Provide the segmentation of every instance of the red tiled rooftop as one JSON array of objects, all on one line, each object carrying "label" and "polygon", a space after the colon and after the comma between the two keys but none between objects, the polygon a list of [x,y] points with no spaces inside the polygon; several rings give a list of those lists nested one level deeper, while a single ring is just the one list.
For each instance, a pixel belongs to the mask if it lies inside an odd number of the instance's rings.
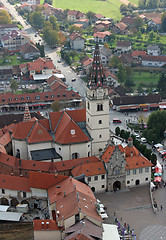
[{"label": "red tiled rooftop", "polygon": [[42,231],[46,230],[53,231],[60,230],[62,229],[58,227],[57,222],[51,219],[35,219],[34,221],[33,219],[34,231]]},{"label": "red tiled rooftop", "polygon": [[[110,160],[109,159],[113,153],[115,149],[115,144],[114,146],[110,146],[110,144],[102,156],[102,160],[106,163]],[[123,152],[124,154],[124,150],[122,146],[123,145],[118,145],[118,147],[122,154]]]},{"label": "red tiled rooftop", "polygon": [[152,167],[153,165],[150,161],[143,156],[137,155],[135,156],[128,157],[124,158],[126,159],[126,170],[129,170],[139,168]]}]

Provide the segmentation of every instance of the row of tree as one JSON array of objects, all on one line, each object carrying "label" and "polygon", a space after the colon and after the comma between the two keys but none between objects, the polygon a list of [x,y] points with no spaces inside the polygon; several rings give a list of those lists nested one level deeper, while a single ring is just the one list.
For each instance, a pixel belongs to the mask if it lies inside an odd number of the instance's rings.
[{"label": "row of tree", "polygon": [[[140,143],[142,142],[138,141],[134,135],[131,135],[131,136],[133,140],[133,144],[139,151],[140,152],[149,160],[155,165],[156,165],[157,158],[156,154],[152,153],[152,150],[147,148],[146,145]],[[118,127],[116,127],[115,132],[116,135],[119,136],[127,141],[130,136],[130,132],[126,131],[122,129],[122,130]]]}]

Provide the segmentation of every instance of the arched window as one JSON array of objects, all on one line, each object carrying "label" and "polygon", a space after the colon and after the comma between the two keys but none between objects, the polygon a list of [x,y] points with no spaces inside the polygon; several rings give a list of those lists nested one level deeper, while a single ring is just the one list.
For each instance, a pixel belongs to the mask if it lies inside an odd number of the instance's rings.
[{"label": "arched window", "polygon": [[102,124],[102,120],[100,120],[99,119],[98,124]]},{"label": "arched window", "polygon": [[72,153],[72,159],[76,159],[80,157],[80,154],[76,152],[77,153]]}]

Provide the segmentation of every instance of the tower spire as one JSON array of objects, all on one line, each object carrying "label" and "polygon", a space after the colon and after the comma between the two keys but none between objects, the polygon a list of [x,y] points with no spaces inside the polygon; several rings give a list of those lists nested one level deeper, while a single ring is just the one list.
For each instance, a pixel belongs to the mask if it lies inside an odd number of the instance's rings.
[{"label": "tower spire", "polygon": [[26,104],[24,114],[23,122],[24,121],[30,121],[31,119],[31,117],[29,109],[27,102]]},{"label": "tower spire", "polygon": [[101,63],[101,60],[99,48],[98,40],[97,40],[95,48],[93,60],[90,76],[90,80],[88,82],[87,86],[90,87],[97,88],[102,86],[106,86],[106,81],[104,72],[103,67]]}]

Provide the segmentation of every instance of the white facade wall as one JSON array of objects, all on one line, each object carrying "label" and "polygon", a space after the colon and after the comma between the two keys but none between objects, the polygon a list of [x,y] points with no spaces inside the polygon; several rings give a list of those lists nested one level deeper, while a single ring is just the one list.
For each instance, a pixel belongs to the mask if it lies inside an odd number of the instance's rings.
[{"label": "white facade wall", "polygon": [[[148,184],[151,180],[151,167],[148,167],[149,171],[150,172],[146,172],[146,168],[142,168],[142,172],[141,174],[139,168],[131,170],[130,171],[130,175],[128,175],[128,171],[127,170],[126,179],[126,187],[132,187],[138,185]],[[139,180],[139,184],[136,184],[136,181]],[[133,170],[134,172],[136,169],[136,174],[133,174]]]},{"label": "white facade wall", "polygon": [[69,218],[64,220],[64,225],[65,229],[66,229],[75,224],[75,216],[76,215],[72,216]]},{"label": "white facade wall", "polygon": [[41,150],[45,149],[52,148],[53,142],[46,142],[42,143],[39,143],[27,145],[28,151],[28,158],[25,159],[31,159],[32,161],[32,158],[30,152],[30,151]]},{"label": "white facade wall", "polygon": [[34,231],[34,240],[47,240],[45,239],[52,240],[61,240],[61,233],[60,231],[52,230],[44,230],[40,231]]},{"label": "white facade wall", "polygon": [[20,152],[20,158],[23,159],[28,159],[28,151],[27,144],[25,140],[22,141],[13,139],[12,142],[13,156],[16,156],[17,150],[18,148]]},{"label": "white facade wall", "polygon": [[68,15],[67,17],[68,21],[75,22],[76,22],[76,16],[74,15]]},{"label": "white facade wall", "polygon": [[142,66],[146,66],[155,67],[161,67],[166,64],[166,62],[150,61],[148,61],[142,60]]},{"label": "white facade wall", "polygon": [[90,151],[89,155],[90,154],[89,156],[91,156],[91,146],[91,142],[87,142],[85,143],[75,144],[61,145],[56,143],[55,146],[56,152],[60,155],[61,155],[63,160],[68,160],[72,159],[72,154],[77,153],[79,154],[78,158],[88,157],[88,151],[89,153]]},{"label": "white facade wall", "polygon": [[[18,193],[19,193],[21,198],[23,198],[23,191],[13,190],[8,189],[4,189],[5,191],[4,195],[2,192],[2,187],[0,190],[0,198],[5,197],[6,198],[10,197],[14,197],[17,198],[18,197]],[[31,198],[31,192],[26,192],[26,198]]]},{"label": "white facade wall", "polygon": [[[95,193],[104,192],[106,191],[106,174],[101,174],[103,175],[99,175],[93,176],[85,177],[85,181],[89,183],[88,184],[93,191],[92,187],[93,188],[95,188]],[[99,178],[97,179],[99,180],[95,180],[95,177]],[[102,176],[104,176],[104,179],[102,179]]]},{"label": "white facade wall", "polygon": [[72,45],[73,49],[78,50],[80,49],[81,50],[85,49],[84,48],[84,39],[80,38],[76,38],[73,42],[72,40]]},{"label": "white facade wall", "polygon": [[32,197],[37,197],[41,198],[40,197],[42,198],[45,197],[43,198],[47,197],[47,190],[43,189],[31,188]]}]

